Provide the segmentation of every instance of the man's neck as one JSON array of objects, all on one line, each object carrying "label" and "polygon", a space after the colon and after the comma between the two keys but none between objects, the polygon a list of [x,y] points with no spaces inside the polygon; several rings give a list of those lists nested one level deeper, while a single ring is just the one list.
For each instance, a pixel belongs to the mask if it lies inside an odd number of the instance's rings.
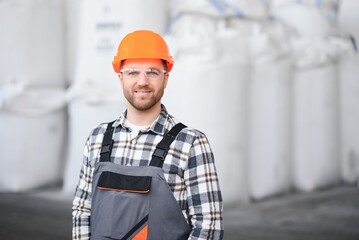
[{"label": "man's neck", "polygon": [[161,104],[159,104],[148,110],[144,111],[138,110],[134,108],[132,107],[134,106],[129,105],[127,109],[127,115],[126,117],[130,123],[140,126],[148,126],[152,124],[159,115],[162,109],[161,106]]}]

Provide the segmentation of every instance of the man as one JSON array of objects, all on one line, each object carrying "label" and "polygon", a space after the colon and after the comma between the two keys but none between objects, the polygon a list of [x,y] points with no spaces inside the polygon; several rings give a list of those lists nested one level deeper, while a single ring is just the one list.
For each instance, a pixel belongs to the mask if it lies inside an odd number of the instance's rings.
[{"label": "man", "polygon": [[127,34],[118,47],[118,52],[113,61],[114,70],[118,74],[123,93],[128,103],[127,108],[119,118],[113,122],[100,125],[91,131],[85,146],[83,163],[73,203],[73,239],[151,239],[155,240],[190,239],[223,239],[222,209],[222,199],[212,152],[206,136],[198,130],[179,124],[177,120],[168,113],[161,100],[168,82],[169,74],[174,63],[165,41],[159,34],[144,29]]}]

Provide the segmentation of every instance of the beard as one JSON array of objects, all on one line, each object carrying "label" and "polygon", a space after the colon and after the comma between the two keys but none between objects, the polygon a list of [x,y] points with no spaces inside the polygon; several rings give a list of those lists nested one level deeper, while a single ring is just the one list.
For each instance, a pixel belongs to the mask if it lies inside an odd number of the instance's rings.
[{"label": "beard", "polygon": [[[139,111],[147,111],[149,110],[159,103],[164,93],[164,89],[161,89],[159,92],[155,93],[150,96],[147,97],[139,96],[134,92],[124,91],[124,95],[130,105],[134,108]],[[146,89],[138,89],[141,90],[148,90]]]}]

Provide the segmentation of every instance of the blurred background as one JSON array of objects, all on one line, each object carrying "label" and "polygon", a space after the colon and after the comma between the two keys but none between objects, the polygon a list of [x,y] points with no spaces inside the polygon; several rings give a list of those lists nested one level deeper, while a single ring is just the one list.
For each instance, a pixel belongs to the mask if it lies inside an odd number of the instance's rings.
[{"label": "blurred background", "polygon": [[22,192],[57,183],[64,193],[73,194],[78,181],[85,141],[92,128],[102,122],[108,122],[118,117],[126,106],[118,80],[111,63],[120,41],[126,34],[137,29],[150,29],[162,34],[169,45],[175,63],[163,101],[170,113],[186,124],[199,129],[207,134],[214,152],[224,199],[227,204],[244,204],[276,195],[295,191],[308,192],[340,184],[357,185],[359,174],[359,56],[357,49],[359,34],[359,1],[351,0],[155,0],[0,0],[0,192]]}]

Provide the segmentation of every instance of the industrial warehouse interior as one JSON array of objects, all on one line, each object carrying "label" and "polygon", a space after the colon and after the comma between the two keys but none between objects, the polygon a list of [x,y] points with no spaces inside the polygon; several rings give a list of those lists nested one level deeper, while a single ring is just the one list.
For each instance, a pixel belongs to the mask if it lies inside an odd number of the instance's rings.
[{"label": "industrial warehouse interior", "polygon": [[71,239],[72,223],[71,208],[83,160],[85,143],[92,129],[99,124],[117,119],[126,107],[119,80],[111,65],[119,43],[127,33],[140,29],[152,30],[163,36],[175,61],[162,102],[173,115],[187,125],[198,129],[207,135],[213,151],[223,198],[224,239],[269,240],[340,240],[359,240],[359,27],[359,0],[152,0],[1,0],[0,6],[0,239]]}]

